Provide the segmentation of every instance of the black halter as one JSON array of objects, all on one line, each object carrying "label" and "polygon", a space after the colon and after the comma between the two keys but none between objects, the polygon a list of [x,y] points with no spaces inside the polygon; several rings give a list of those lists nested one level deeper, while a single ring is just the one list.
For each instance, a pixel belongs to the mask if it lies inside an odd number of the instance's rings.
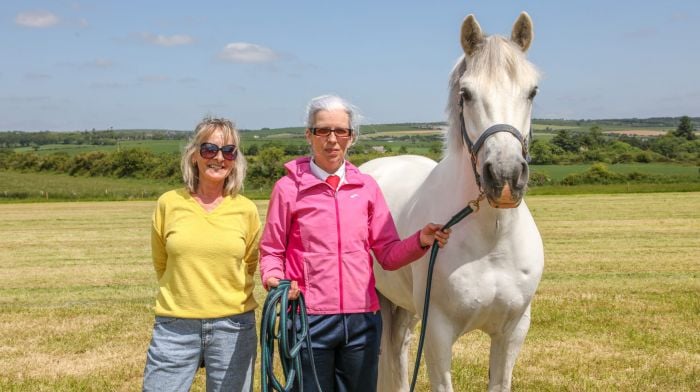
[{"label": "black halter", "polygon": [[506,124],[495,124],[485,130],[473,144],[468,135],[464,119],[463,108],[463,97],[460,95],[459,105],[461,133],[464,141],[467,146],[471,156],[471,160],[476,181],[480,191],[482,190],[479,173],[478,173],[476,165],[477,157],[478,152],[488,138],[499,132],[506,132],[512,134],[521,143],[523,157],[528,163],[532,160],[529,154],[529,144],[532,139],[532,127],[529,131],[528,138],[524,139],[520,132],[513,126]]}]

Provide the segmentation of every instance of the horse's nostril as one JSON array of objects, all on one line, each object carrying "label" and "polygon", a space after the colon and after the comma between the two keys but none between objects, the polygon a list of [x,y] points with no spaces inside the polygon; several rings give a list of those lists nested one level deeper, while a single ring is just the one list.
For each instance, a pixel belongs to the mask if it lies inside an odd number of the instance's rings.
[{"label": "horse's nostril", "polygon": [[527,185],[529,177],[529,168],[528,164],[525,162],[521,164],[521,169],[518,177],[517,178],[517,187],[521,189],[525,187]]},{"label": "horse's nostril", "polygon": [[492,180],[496,179],[496,175],[495,170],[493,166],[490,162],[486,162],[484,165],[483,170],[483,175],[486,181],[489,182],[494,181]]}]

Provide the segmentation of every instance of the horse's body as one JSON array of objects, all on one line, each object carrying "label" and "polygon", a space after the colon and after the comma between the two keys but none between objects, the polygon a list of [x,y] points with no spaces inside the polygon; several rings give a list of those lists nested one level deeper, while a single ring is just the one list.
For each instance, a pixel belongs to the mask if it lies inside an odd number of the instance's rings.
[{"label": "horse's body", "polygon": [[[465,53],[452,72],[448,107],[449,119],[445,156],[438,164],[426,158],[407,156],[376,159],[360,168],[375,177],[383,191],[402,238],[429,222],[445,222],[469,202],[485,195],[491,205],[481,203],[480,209],[453,227],[449,242],[439,253],[435,266],[425,345],[425,358],[433,391],[452,391],[451,374],[452,346],[460,336],[474,329],[482,330],[491,337],[489,391],[510,390],[512,370],[530,324],[530,304],[543,270],[543,248],[541,238],[531,214],[522,199],[527,181],[528,168],[522,143],[529,129],[532,100],[536,91],[537,71],[523,56],[532,39],[532,23],[524,12],[514,26],[511,41],[500,37],[485,37],[473,16],[466,17],[462,30],[462,43]],[[383,328],[379,383],[380,390],[390,392],[408,389],[408,371],[413,359],[406,355],[412,331],[423,311],[428,262],[427,257],[392,273],[375,267],[377,287],[381,293]],[[474,152],[474,165],[470,153],[471,141],[495,124],[507,124],[521,131],[522,136],[500,130],[483,141],[483,149]],[[464,123],[469,142],[463,140],[460,122]],[[513,208],[495,208],[490,205]]]}]

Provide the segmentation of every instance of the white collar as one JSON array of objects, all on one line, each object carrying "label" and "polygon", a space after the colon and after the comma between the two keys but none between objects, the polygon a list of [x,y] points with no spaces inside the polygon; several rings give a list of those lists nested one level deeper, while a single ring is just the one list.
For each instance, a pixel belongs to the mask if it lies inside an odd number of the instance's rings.
[{"label": "white collar", "polygon": [[336,175],[340,177],[340,182],[341,184],[345,182],[345,162],[333,173],[328,173],[322,169],[315,163],[313,157],[310,161],[310,169],[314,176],[325,182],[326,178],[331,175]]}]

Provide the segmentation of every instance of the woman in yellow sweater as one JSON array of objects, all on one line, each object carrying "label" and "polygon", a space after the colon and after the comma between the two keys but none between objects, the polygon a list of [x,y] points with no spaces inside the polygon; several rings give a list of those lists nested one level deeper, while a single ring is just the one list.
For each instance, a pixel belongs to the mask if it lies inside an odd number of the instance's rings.
[{"label": "woman in yellow sweater", "polygon": [[258,242],[261,226],[256,205],[239,193],[245,176],[246,162],[239,149],[240,138],[232,123],[225,119],[205,118],[197,127],[183,155],[181,163],[185,188],[166,192],[158,200],[152,223],[152,255],[159,286],[155,308],[156,317],[144,373],[143,391],[188,391],[198,368],[203,361],[206,371],[207,391],[252,391],[257,342],[254,309],[258,306],[253,296],[253,277],[258,261]]}]

